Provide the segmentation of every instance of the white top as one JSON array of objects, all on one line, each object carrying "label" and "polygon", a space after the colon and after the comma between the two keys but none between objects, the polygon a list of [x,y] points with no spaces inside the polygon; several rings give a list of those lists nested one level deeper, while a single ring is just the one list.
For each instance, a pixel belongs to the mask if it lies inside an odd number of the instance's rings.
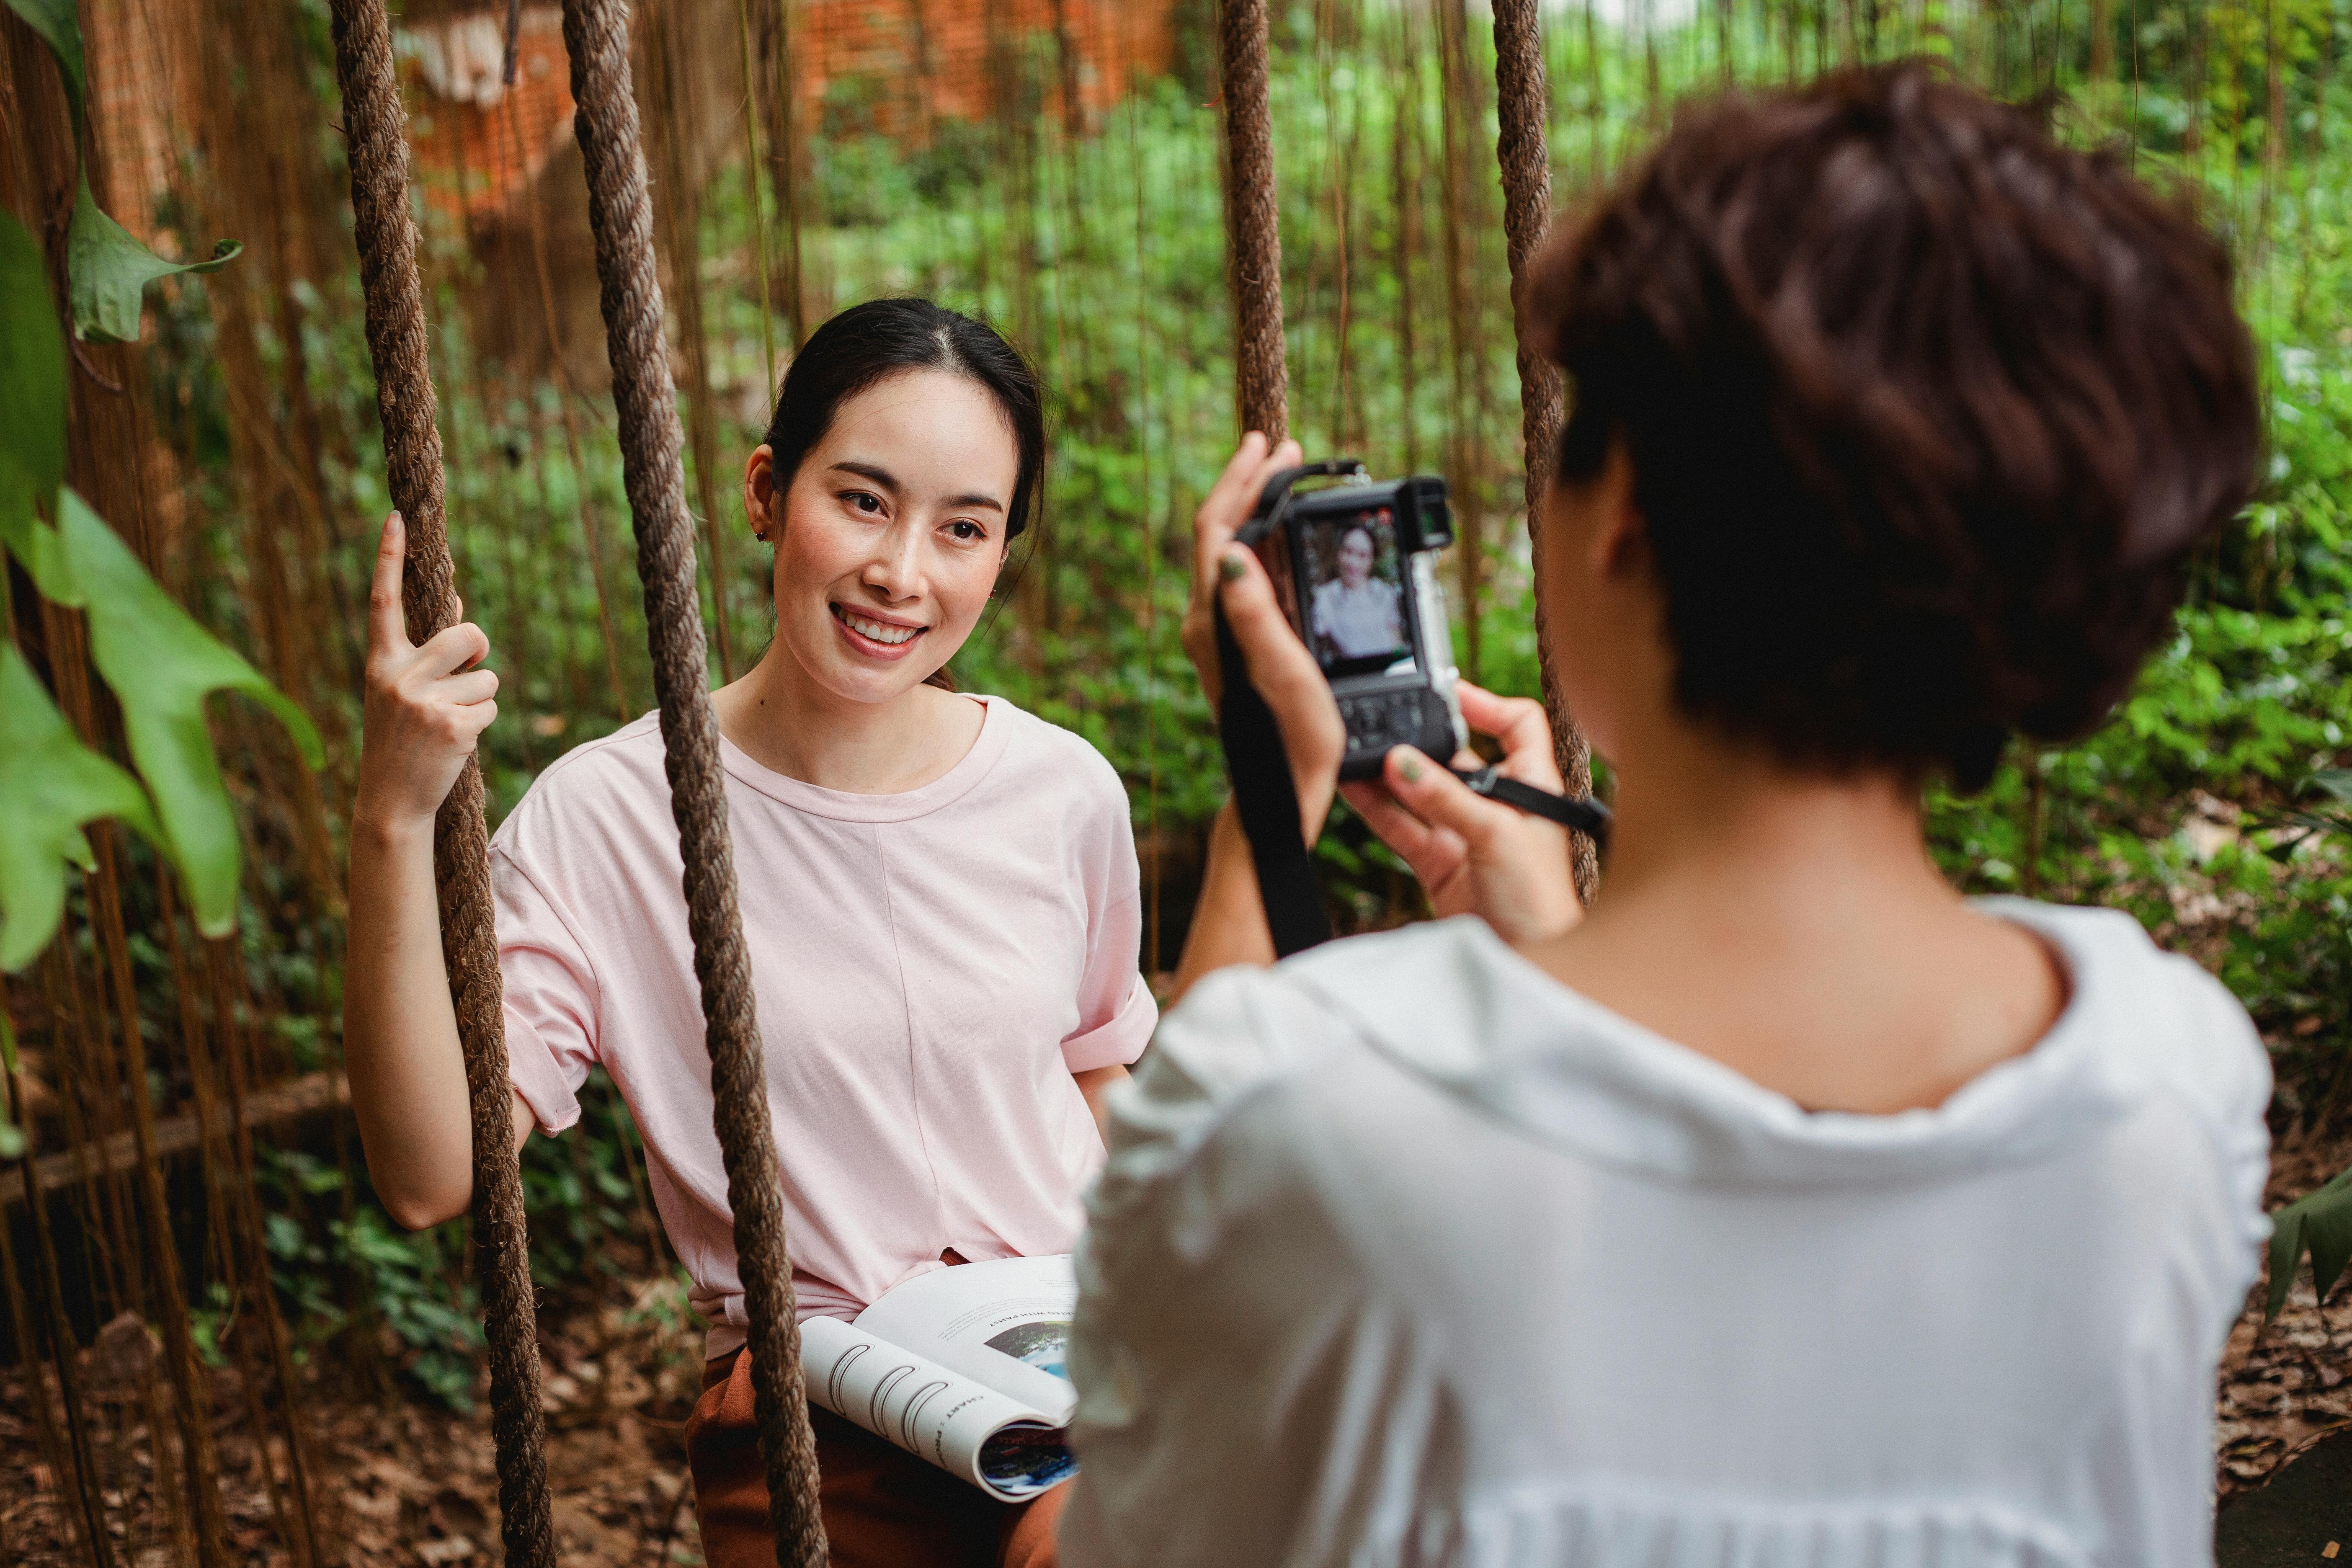
[{"label": "white top", "polygon": [[1206,980],[1163,1026],[1133,1088],[1116,1097],[1111,1156],[1092,1196],[1072,1352],[1082,1473],[1063,1534],[1066,1565],[1538,1565],[1547,1568],[1947,1568],[2209,1565],[2216,1361],[2256,1271],[2267,1149],[2268,1058],[2241,1007],[2192,962],[2161,953],[2126,914],[1989,900],[1984,907],[2043,936],[2071,973],[2071,1001],[2044,1041],[1976,1078],[1938,1109],[1881,1116],[1805,1112],[1790,1100],[1562,987],[1470,918],[1328,945],[1271,971],[1229,970]]}]

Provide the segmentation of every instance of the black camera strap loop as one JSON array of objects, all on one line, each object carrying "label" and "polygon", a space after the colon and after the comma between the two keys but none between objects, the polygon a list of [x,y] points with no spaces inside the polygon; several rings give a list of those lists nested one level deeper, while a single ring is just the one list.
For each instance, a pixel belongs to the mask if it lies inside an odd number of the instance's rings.
[{"label": "black camera strap loop", "polygon": [[1593,839],[1597,847],[1605,851],[1614,816],[1606,805],[1592,797],[1560,795],[1501,774],[1497,768],[1489,766],[1474,770],[1450,769],[1474,793],[1582,833]]}]

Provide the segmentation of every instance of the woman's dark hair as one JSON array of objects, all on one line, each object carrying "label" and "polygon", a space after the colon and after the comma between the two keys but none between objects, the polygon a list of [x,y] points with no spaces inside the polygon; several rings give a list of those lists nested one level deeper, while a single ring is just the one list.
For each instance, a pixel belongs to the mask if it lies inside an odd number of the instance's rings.
[{"label": "woman's dark hair", "polygon": [[1728,96],[1684,112],[1656,153],[1537,263],[1529,322],[1573,385],[1555,473],[1564,482],[1590,480],[1622,443],[1664,599],[1679,706],[1800,767],[1946,770],[1964,791],[1988,783],[2012,729],[2043,741],[2074,738],[2102,721],[2171,624],[2191,552],[2242,507],[2257,480],[2262,435],[2252,342],[2232,307],[2229,262],[2220,244],[2134,179],[2116,155],[2063,149],[2028,112],[1988,100],[1916,62],[1834,74],[1801,89]]},{"label": "woman's dark hair", "polygon": [[780,495],[788,488],[807,453],[824,435],[843,402],[887,378],[909,371],[938,370],[968,376],[992,394],[1014,438],[1019,464],[1006,523],[1008,542],[1025,530],[1036,511],[1046,448],[1043,383],[1028,362],[991,326],[921,298],[874,300],[840,311],[817,329],[791,361],[764,440],[772,449],[775,488]]}]

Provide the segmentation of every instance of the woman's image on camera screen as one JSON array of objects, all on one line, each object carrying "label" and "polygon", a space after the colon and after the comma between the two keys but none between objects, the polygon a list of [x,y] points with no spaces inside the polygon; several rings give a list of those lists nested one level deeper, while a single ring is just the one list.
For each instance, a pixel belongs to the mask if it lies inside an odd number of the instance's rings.
[{"label": "woman's image on camera screen", "polygon": [[1305,542],[1309,583],[1308,624],[1317,658],[1326,669],[1371,659],[1386,662],[1407,654],[1400,555],[1396,546],[1392,512],[1382,509],[1337,525],[1315,529]]}]

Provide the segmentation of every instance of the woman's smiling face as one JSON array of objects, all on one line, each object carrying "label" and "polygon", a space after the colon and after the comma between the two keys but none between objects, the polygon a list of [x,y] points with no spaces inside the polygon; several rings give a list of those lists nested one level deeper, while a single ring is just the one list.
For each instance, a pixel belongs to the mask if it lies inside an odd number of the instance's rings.
[{"label": "woman's smiling face", "polygon": [[808,451],[779,504],[762,462],[749,476],[756,512],[765,500],[769,536],[776,546],[773,580],[778,640],[814,682],[845,700],[884,703],[906,693],[948,662],[968,637],[987,604],[1004,557],[1019,459],[1013,429],[988,389],[965,375],[922,369],[893,375],[842,401],[824,435]]},{"label": "woman's smiling face", "polygon": [[1370,534],[1358,528],[1349,530],[1341,539],[1338,552],[1338,561],[1341,581],[1349,589],[1360,588],[1370,577],[1374,559],[1374,545]]}]

